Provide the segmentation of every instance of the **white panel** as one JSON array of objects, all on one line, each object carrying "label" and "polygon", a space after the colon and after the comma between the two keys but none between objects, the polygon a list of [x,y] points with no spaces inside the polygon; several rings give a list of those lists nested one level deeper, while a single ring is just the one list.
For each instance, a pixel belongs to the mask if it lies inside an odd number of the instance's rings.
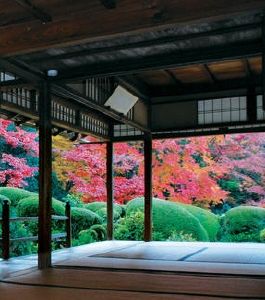
[{"label": "white panel", "polygon": [[119,113],[127,114],[130,109],[134,106],[138,99],[139,98],[135,96],[130,93],[122,87],[120,86],[118,86],[115,90],[111,97],[106,101],[105,106],[109,106],[116,111],[121,112]]}]

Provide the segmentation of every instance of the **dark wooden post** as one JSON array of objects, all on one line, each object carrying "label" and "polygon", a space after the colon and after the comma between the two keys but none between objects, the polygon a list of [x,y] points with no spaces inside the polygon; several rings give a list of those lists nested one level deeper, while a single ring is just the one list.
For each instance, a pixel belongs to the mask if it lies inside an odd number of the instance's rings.
[{"label": "dark wooden post", "polygon": [[152,141],[151,137],[144,140],[144,148],[145,170],[145,215],[144,224],[145,228],[144,235],[144,241],[151,241],[152,239]]},{"label": "dark wooden post", "polygon": [[36,110],[36,90],[30,90],[30,109],[35,112]]},{"label": "dark wooden post", "polygon": [[262,22],[262,79],[263,97],[263,110],[265,110],[265,10],[263,11]]},{"label": "dark wooden post", "polygon": [[106,142],[107,160],[106,165],[107,169],[107,239],[109,240],[113,240],[113,143],[111,142]]},{"label": "dark wooden post", "polygon": [[66,240],[66,247],[69,248],[72,246],[72,242],[71,241],[72,237],[71,222],[71,211],[70,202],[68,201],[67,200],[65,210],[65,214],[68,219],[66,221],[66,235],[67,233]]},{"label": "dark wooden post", "polygon": [[3,248],[3,254],[2,252],[3,259],[9,259],[10,255],[10,249],[9,251],[10,241],[10,233],[9,220],[10,216],[8,200],[4,200],[2,208],[2,230]]},{"label": "dark wooden post", "polygon": [[51,102],[50,85],[48,82],[44,82],[40,91],[39,112],[39,217],[38,250],[38,267],[41,269],[51,267],[51,219],[52,197],[52,149],[51,115]]},{"label": "dark wooden post", "polygon": [[251,84],[248,86],[247,99],[247,113],[248,121],[251,122],[256,122],[257,120],[257,99],[255,91],[255,88],[253,84]]}]

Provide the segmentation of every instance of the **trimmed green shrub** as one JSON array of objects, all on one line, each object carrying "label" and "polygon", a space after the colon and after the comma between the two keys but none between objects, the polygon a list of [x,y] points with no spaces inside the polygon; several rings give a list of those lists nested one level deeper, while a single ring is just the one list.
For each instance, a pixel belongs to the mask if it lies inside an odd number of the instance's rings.
[{"label": "trimmed green shrub", "polygon": [[6,196],[11,202],[10,204],[14,206],[16,206],[20,200],[21,200],[32,195],[37,195],[37,194],[27,191],[26,190],[14,187],[0,187],[0,194]]},{"label": "trimmed green shrub", "polygon": [[83,230],[79,232],[78,237],[78,242],[77,240],[76,246],[79,245],[87,244],[95,242],[99,241],[98,240],[98,235],[96,231],[94,230],[89,229],[87,230]]},{"label": "trimmed green shrub", "polygon": [[[85,208],[90,210],[96,213],[101,216],[104,220],[107,218],[107,211],[106,202],[93,202],[86,205],[85,204]],[[113,219],[116,220],[120,218],[123,211],[122,208],[118,207],[120,206],[116,204],[114,204],[113,215]]]},{"label": "trimmed green shrub", "polygon": [[265,210],[264,208],[249,206],[239,206],[228,211],[222,219],[222,226],[220,231],[221,241],[238,242],[260,242],[260,231],[264,229],[265,225]]},{"label": "trimmed green shrub", "polygon": [[[105,221],[107,218],[107,209],[105,208],[103,208],[99,210],[95,213],[98,213]],[[113,218],[114,220],[118,220],[121,217],[119,213],[115,208],[113,211]]]},{"label": "trimmed green shrub", "polygon": [[[198,241],[209,241],[209,237],[207,232],[201,224],[199,220],[189,212],[175,203],[167,201],[160,199],[153,198],[153,229],[155,232],[159,232],[164,235],[165,239],[169,238],[173,231],[182,232],[185,234],[192,234],[192,237]],[[126,211],[126,216],[128,216],[132,213],[136,212],[137,210],[144,211],[144,198],[137,198],[132,200],[127,204]]]},{"label": "trimmed green shrub", "polygon": [[204,227],[208,234],[210,241],[216,241],[218,231],[219,231],[220,226],[219,221],[219,217],[216,215],[205,209],[195,206],[182,203],[175,203],[185,209],[198,219],[203,227]]},{"label": "trimmed green shrub", "polygon": [[265,242],[265,227],[264,229],[260,231],[260,242]]},{"label": "trimmed green shrub", "polygon": [[72,234],[73,238],[77,238],[78,235],[81,230],[85,230],[90,228],[92,225],[97,224],[102,224],[103,221],[101,217],[96,213],[90,210],[83,208],[82,208],[75,207],[71,209],[72,230]]},{"label": "trimmed green shrub", "polygon": [[107,236],[107,232],[105,226],[101,224],[95,224],[90,227],[90,229],[80,231],[78,235],[78,239],[80,244],[83,244],[95,242],[106,240]]},{"label": "trimmed green shrub", "polygon": [[[39,201],[38,194],[34,194],[29,197],[20,200],[17,206],[17,213],[19,217],[38,217]],[[63,204],[59,201],[55,199],[52,199],[52,214],[54,215],[58,215],[62,216],[65,215],[65,208]],[[60,220],[52,220],[52,230],[58,231],[62,231],[65,227],[65,222]],[[26,223],[33,235],[37,235],[38,233],[38,222],[37,222],[31,221],[33,222],[26,222]]]},{"label": "trimmed green shrub", "polygon": [[[18,206],[17,205],[18,216],[23,217],[34,217],[38,216],[39,201],[38,194],[36,194],[23,199],[19,201]],[[55,200],[57,199],[52,199],[52,214],[55,215],[65,215],[65,208],[61,201]]]}]

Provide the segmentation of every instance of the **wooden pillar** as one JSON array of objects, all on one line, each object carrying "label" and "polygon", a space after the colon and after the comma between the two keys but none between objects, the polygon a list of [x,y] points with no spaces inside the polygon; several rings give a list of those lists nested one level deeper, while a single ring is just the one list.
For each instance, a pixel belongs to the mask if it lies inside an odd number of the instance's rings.
[{"label": "wooden pillar", "polygon": [[262,79],[263,97],[263,110],[265,110],[265,10],[263,11],[262,22]]},{"label": "wooden pillar", "polygon": [[39,112],[39,210],[38,255],[38,267],[41,269],[47,268],[51,266],[51,219],[52,197],[52,143],[51,120],[51,100],[50,85],[48,82],[44,82],[40,91]]},{"label": "wooden pillar", "polygon": [[66,240],[66,247],[69,248],[72,246],[72,233],[71,216],[71,210],[70,203],[68,200],[66,203],[65,210],[65,214],[67,218],[66,223],[66,231],[67,235]]},{"label": "wooden pillar", "polygon": [[255,89],[254,85],[250,84],[248,87],[247,96],[247,114],[248,122],[252,122],[252,123],[257,121],[257,99],[255,91]]},{"label": "wooden pillar", "polygon": [[145,226],[144,235],[144,241],[148,242],[152,240],[152,138],[150,137],[144,140],[144,148],[145,170],[145,205],[144,209],[145,213],[144,226]]},{"label": "wooden pillar", "polygon": [[2,255],[3,259],[9,259],[10,255],[10,216],[8,200],[4,200],[2,208],[2,232],[3,244]]},{"label": "wooden pillar", "polygon": [[107,158],[107,185],[107,239],[109,240],[113,240],[113,142],[107,142],[106,144]]}]

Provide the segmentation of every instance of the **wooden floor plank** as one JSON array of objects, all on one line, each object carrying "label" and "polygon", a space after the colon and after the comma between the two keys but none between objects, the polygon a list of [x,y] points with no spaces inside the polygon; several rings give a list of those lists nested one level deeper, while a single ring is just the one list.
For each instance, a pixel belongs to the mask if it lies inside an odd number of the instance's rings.
[{"label": "wooden floor plank", "polygon": [[148,299],[157,300],[215,300],[219,299],[242,300],[247,298],[226,298],[202,296],[198,295],[190,296],[192,295],[174,294],[167,294],[163,293],[159,294],[151,293],[141,293],[137,292],[133,293],[132,292],[114,291],[75,289],[60,288],[52,287],[40,287],[24,286],[13,284],[0,283],[0,295],[1,299],[8,300],[76,300],[74,299],[83,300],[83,299],[96,300],[150,300]]},{"label": "wooden floor plank", "polygon": [[170,293],[197,294],[212,296],[243,297],[249,297],[250,300],[256,297],[264,297],[260,299],[265,299],[265,277],[230,276],[210,275],[188,274],[176,274],[170,273],[166,274],[162,272],[152,273],[153,272],[100,271],[96,271],[85,269],[75,269],[53,268],[52,269],[38,270],[21,276],[13,277],[2,282],[9,282],[25,284],[78,288],[117,290],[135,292],[149,292],[162,293],[166,291]]}]

